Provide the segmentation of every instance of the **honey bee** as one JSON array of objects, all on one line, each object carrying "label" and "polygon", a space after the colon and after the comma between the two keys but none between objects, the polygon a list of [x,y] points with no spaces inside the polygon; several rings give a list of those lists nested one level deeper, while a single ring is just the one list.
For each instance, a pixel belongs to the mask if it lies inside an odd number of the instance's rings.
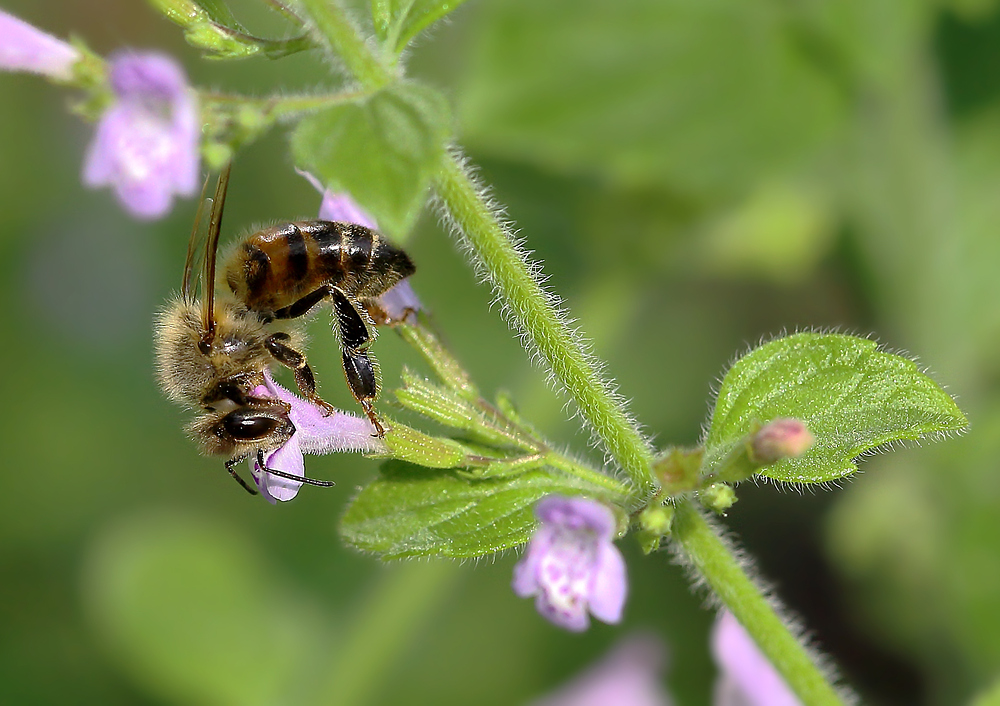
[{"label": "honey bee", "polygon": [[[216,254],[230,170],[228,165],[219,177],[207,229],[201,226],[206,201],[204,188],[189,243],[180,297],[172,300],[157,318],[154,334],[157,378],[163,391],[171,399],[198,411],[187,430],[206,455],[227,456],[226,469],[250,494],[257,494],[234,469],[236,464],[254,454],[259,468],[275,475],[313,485],[328,487],[334,483],[296,476],[265,467],[264,454],[281,447],[296,431],[289,418],[290,406],[280,400],[252,395],[255,388],[264,383],[264,371],[273,359],[291,368],[298,388],[308,400],[326,409],[334,409],[316,395],[313,374],[300,350],[304,342],[300,329],[277,330],[230,296],[215,298]],[[207,234],[200,284],[200,297],[195,296],[195,260],[200,236]]]},{"label": "honey bee", "polygon": [[406,253],[390,243],[376,231],[357,224],[318,220],[282,223],[253,233],[234,245],[225,258],[225,279],[236,300],[265,323],[301,317],[328,298],[334,310],[334,331],[342,349],[342,365],[350,390],[381,437],[385,431],[372,405],[379,394],[381,382],[378,362],[369,349],[377,335],[373,312],[380,322],[389,322],[375,300],[416,270]]},{"label": "honey bee", "polygon": [[[234,465],[254,455],[261,470],[311,485],[330,486],[334,483],[300,477],[265,467],[264,454],[281,447],[296,431],[289,418],[290,406],[274,398],[254,396],[253,390],[264,382],[264,371],[273,360],[291,369],[299,391],[311,402],[332,412],[334,408],[317,396],[314,376],[301,350],[305,342],[300,329],[287,320],[301,317],[326,297],[332,298],[335,312],[335,328],[343,349],[343,363],[349,386],[381,437],[385,433],[372,408],[380,387],[378,361],[367,351],[376,334],[365,306],[374,306],[374,299],[415,269],[407,256],[365,227],[322,221],[308,221],[282,224],[254,233],[236,244],[226,261],[225,278],[233,293],[215,293],[217,250],[231,167],[227,166],[219,176],[207,229],[200,226],[206,202],[204,190],[188,248],[180,297],[171,301],[156,321],[155,342],[158,381],[168,397],[197,411],[197,416],[186,428],[206,455],[227,456],[226,469],[250,494],[257,494],[237,473]],[[195,260],[199,236],[207,231],[199,296],[195,296]]]}]

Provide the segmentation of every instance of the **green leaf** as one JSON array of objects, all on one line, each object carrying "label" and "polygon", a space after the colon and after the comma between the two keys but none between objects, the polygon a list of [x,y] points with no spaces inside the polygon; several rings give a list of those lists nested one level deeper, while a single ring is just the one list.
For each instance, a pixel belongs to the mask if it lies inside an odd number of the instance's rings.
[{"label": "green leaf", "polygon": [[404,387],[394,391],[397,400],[406,408],[435,420],[440,423],[466,432],[475,440],[501,447],[516,446],[531,449],[530,440],[521,438],[518,430],[497,415],[487,415],[481,406],[452,390],[418,377],[405,368],[402,375]]},{"label": "green leaf", "polygon": [[855,459],[862,454],[898,440],[915,440],[964,429],[968,422],[951,397],[910,360],[881,350],[874,341],[838,334],[801,333],[767,343],[741,358],[726,374],[717,398],[705,444],[705,471],[709,471],[758,424],[780,417],[794,417],[806,422],[817,443],[799,458],[785,459],[763,469],[760,474],[778,481],[808,483],[831,481],[856,471]]},{"label": "green leaf", "polygon": [[389,87],[357,102],[334,106],[304,118],[292,134],[292,150],[298,165],[318,175],[331,190],[347,192],[376,219],[381,229],[398,238],[406,233],[423,205],[426,189],[443,156],[445,142],[450,134],[450,118],[446,101],[438,91],[416,83],[408,82]]},{"label": "green leaf", "polygon": [[464,3],[467,0],[372,0],[372,15],[377,36],[395,53],[400,53],[417,34]]},{"label": "green leaf", "polygon": [[560,173],[597,174],[630,183],[658,186],[699,194],[745,188],[762,177],[807,164],[846,119],[845,104],[832,78],[817,67],[794,30],[792,16],[798,5],[777,0],[636,0],[616,5],[613,12],[605,0],[508,0],[481,5],[469,46],[475,49],[466,63],[467,81],[460,92],[463,139],[473,150],[523,160]]},{"label": "green leaf", "polygon": [[390,461],[383,465],[381,476],[358,495],[341,521],[340,531],[344,539],[359,549],[375,553],[386,559],[425,556],[464,558],[479,557],[521,545],[528,540],[536,524],[532,507],[541,498],[551,494],[600,496],[601,491],[582,481],[544,469],[530,471],[514,476],[469,479],[454,471],[434,471],[398,461]]},{"label": "green leaf", "polygon": [[466,447],[454,440],[438,437],[433,437],[401,424],[390,421],[390,427],[386,432],[383,440],[390,454],[394,457],[420,466],[432,468],[450,468],[467,467],[473,465]]},{"label": "green leaf", "polygon": [[214,59],[241,59],[260,54],[275,59],[312,48],[315,44],[305,35],[279,40],[266,39],[250,35],[238,21],[225,3],[218,0],[150,0],[151,4],[169,19],[183,28],[188,43],[207,52],[206,57]]}]

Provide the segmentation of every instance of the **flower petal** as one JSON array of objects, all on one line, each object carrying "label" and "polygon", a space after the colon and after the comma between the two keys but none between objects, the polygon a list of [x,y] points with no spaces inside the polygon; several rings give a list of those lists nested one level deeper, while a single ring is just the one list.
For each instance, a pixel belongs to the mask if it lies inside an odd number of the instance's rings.
[{"label": "flower petal", "polygon": [[610,540],[614,529],[614,516],[608,508],[601,503],[585,498],[553,495],[542,499],[536,506],[536,515],[542,522],[556,524],[571,530],[588,529],[593,532],[602,540]]},{"label": "flower petal", "polygon": [[518,597],[525,598],[537,594],[541,589],[538,579],[538,575],[542,558],[550,551],[553,537],[551,528],[543,526],[539,528],[531,539],[523,558],[515,565],[511,588]]},{"label": "flower petal", "polygon": [[296,169],[297,173],[307,179],[313,187],[323,195],[318,217],[323,220],[353,223],[364,226],[373,230],[377,230],[377,226],[374,220],[346,193],[336,193],[325,188],[323,184],[312,174],[303,170]]},{"label": "flower petal", "polygon": [[187,79],[179,64],[170,56],[154,52],[138,52],[126,50],[117,53],[109,58],[109,80],[116,95],[122,99],[136,97],[140,98],[157,97],[169,102],[173,102],[187,91]]},{"label": "flower petal", "polygon": [[536,610],[544,617],[554,624],[572,632],[582,632],[588,629],[590,623],[585,602],[568,605],[554,605],[545,592],[538,594],[536,601]]},{"label": "flower petal", "polygon": [[660,677],[665,659],[665,648],[661,640],[651,635],[636,634],[623,639],[600,661],[575,678],[555,693],[531,703],[532,706],[671,706],[671,699],[662,686]]},{"label": "flower petal", "polygon": [[413,290],[408,277],[399,282],[377,298],[377,303],[385,312],[391,321],[407,321],[412,324],[416,324],[416,314],[422,310],[422,305]]},{"label": "flower petal", "polygon": [[628,592],[626,567],[623,556],[616,546],[610,543],[601,543],[598,547],[598,553],[593,571],[593,582],[589,598],[590,612],[598,619],[605,623],[618,624],[621,620]]},{"label": "flower petal", "polygon": [[73,74],[73,67],[80,57],[78,50],[69,44],[32,26],[32,25],[0,9],[0,69],[31,72],[62,80],[69,80]]},{"label": "flower petal", "polygon": [[761,652],[752,638],[729,611],[722,610],[712,631],[712,653],[722,673],[716,687],[714,706],[801,706],[800,702],[794,695],[770,662]]},{"label": "flower petal", "polygon": [[330,413],[295,395],[274,381],[269,372],[265,371],[265,384],[270,395],[288,403],[291,407],[289,418],[296,429],[296,437],[303,453],[322,455],[329,453],[351,451],[367,451],[372,452],[385,450],[384,442],[377,436],[376,431],[367,418],[360,418],[345,412],[337,411]]},{"label": "flower petal", "polygon": [[[273,504],[275,500],[282,501],[288,501],[295,497],[303,483],[264,472],[254,460],[254,478],[263,495]],[[275,451],[265,455],[265,464],[267,468],[281,471],[298,476],[304,476],[304,458],[294,434],[282,447]]]}]

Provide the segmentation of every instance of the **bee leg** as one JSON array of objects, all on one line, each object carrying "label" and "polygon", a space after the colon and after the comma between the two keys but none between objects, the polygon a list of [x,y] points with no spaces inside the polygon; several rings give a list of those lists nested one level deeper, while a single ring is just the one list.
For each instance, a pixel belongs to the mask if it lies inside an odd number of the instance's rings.
[{"label": "bee leg", "polygon": [[384,436],[385,430],[374,410],[373,401],[377,398],[380,387],[380,370],[377,360],[366,351],[354,351],[345,349],[342,354],[344,369],[348,384],[355,398],[363,408],[366,414],[376,430],[379,438]]},{"label": "bee leg", "polygon": [[360,304],[355,304],[343,291],[335,287],[330,287],[336,318],[336,325],[342,347],[349,350],[360,351],[368,348],[378,335],[370,322],[366,311],[363,316]]},{"label": "bee leg", "polygon": [[297,387],[309,401],[325,410],[328,415],[336,411],[336,409],[316,394],[315,378],[310,367],[301,353],[284,343],[291,339],[287,333],[275,333],[266,340],[265,345],[270,354],[279,362],[292,370]]},{"label": "bee leg", "polygon": [[235,468],[236,464],[239,463],[240,459],[231,459],[225,462],[225,467],[232,477],[251,495],[257,495],[258,491],[247,484],[238,473]]},{"label": "bee leg", "polygon": [[385,429],[377,415],[370,400],[361,400],[360,402],[369,420],[376,429],[376,434],[374,435],[381,439],[385,436]]},{"label": "bee leg", "polygon": [[325,286],[317,289],[303,297],[289,306],[274,311],[273,315],[275,319],[288,319],[297,318],[303,316],[314,306],[331,294],[334,288],[330,286]]},{"label": "bee leg", "polygon": [[378,326],[387,326],[394,327],[404,323],[408,322],[411,316],[415,317],[419,315],[419,311],[412,307],[405,307],[402,311],[402,315],[396,318],[391,317],[387,311],[379,304],[377,300],[370,299],[363,302],[363,306],[374,323]]}]

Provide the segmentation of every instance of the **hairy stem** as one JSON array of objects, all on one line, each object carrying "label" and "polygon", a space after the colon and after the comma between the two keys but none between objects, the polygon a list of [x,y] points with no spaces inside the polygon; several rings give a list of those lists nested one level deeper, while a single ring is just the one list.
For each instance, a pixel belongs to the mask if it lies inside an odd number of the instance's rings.
[{"label": "hairy stem", "polygon": [[[526,334],[563,388],[571,395],[583,417],[601,440],[615,461],[635,483],[639,502],[655,493],[657,483],[650,469],[653,454],[646,441],[625,412],[622,402],[616,397],[609,382],[600,375],[596,361],[585,351],[580,339],[569,327],[558,309],[558,301],[552,294],[545,292],[524,253],[516,247],[457,158],[451,155],[444,159],[436,181],[438,196],[511,314],[518,329]],[[300,0],[309,13],[317,31],[365,89],[378,89],[393,79],[392,73],[369,48],[338,3],[327,0]]]},{"label": "hairy stem", "polygon": [[209,110],[229,107],[235,110],[250,110],[258,112],[264,120],[280,120],[299,116],[299,115],[334,105],[352,102],[363,98],[369,93],[365,91],[346,91],[326,94],[278,95],[261,98],[250,96],[203,91],[199,94],[203,107]]},{"label": "hairy stem", "polygon": [[705,579],[713,591],[753,638],[763,653],[782,675],[787,683],[806,706],[836,706],[844,703],[798,639],[779,617],[760,589],[745,572],[728,545],[710,525],[689,500],[682,500],[677,503],[672,533],[674,539],[679,542],[691,563]]},{"label": "hairy stem", "polygon": [[368,89],[376,90],[388,84],[393,78],[392,73],[369,48],[339,2],[335,0],[300,0],[302,7],[307,11],[313,22],[315,31],[321,39],[344,63],[347,69],[362,86]]},{"label": "hairy stem", "polygon": [[655,491],[657,484],[650,470],[652,455],[647,443],[627,415],[608,382],[602,378],[592,357],[584,349],[579,338],[568,326],[558,308],[558,302],[553,295],[543,290],[525,255],[512,241],[457,158],[449,155],[444,161],[436,183],[439,198],[509,311],[518,329],[526,333],[551,370],[556,380],[569,392],[584,418],[601,439],[612,456],[638,487],[639,494],[645,498]]}]

